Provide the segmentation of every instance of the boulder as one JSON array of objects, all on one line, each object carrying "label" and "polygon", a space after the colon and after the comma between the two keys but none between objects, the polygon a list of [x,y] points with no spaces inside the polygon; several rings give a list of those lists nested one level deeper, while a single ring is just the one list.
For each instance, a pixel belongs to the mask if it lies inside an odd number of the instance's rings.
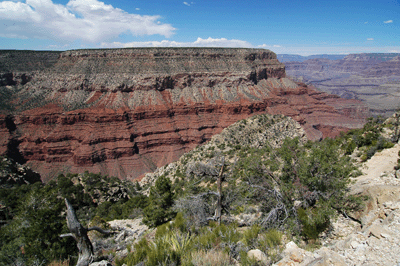
[{"label": "boulder", "polygon": [[265,253],[258,249],[248,250],[247,254],[250,259],[254,259],[262,263],[267,265],[270,261]]}]

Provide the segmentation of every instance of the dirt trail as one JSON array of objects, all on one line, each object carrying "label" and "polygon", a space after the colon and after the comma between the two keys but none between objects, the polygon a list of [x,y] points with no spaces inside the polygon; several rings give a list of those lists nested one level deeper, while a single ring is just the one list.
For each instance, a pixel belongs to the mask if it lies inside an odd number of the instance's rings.
[{"label": "dirt trail", "polygon": [[374,179],[385,173],[392,172],[394,167],[397,163],[398,155],[400,148],[400,144],[396,144],[395,146],[389,149],[386,149],[380,152],[378,152],[370,159],[364,163],[361,168],[363,175],[356,178],[356,183],[359,183]]}]

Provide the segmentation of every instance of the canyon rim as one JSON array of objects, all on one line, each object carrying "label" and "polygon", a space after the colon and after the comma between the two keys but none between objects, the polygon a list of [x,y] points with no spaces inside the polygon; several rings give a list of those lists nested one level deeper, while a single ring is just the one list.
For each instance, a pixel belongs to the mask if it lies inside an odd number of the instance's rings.
[{"label": "canyon rim", "polygon": [[0,154],[7,155],[20,162],[25,163],[41,174],[45,182],[60,173],[89,171],[133,180],[179,158],[182,154],[207,141],[234,122],[261,113],[288,115],[301,124],[310,140],[336,136],[343,130],[362,127],[368,114],[368,108],[357,100],[342,99],[337,96],[318,91],[314,87],[286,78],[285,65],[278,61],[275,53],[265,49],[203,48],[127,48],[123,49],[75,50],[60,52],[16,51],[1,51],[0,58],[2,64],[0,76],[1,95],[0,134]]}]

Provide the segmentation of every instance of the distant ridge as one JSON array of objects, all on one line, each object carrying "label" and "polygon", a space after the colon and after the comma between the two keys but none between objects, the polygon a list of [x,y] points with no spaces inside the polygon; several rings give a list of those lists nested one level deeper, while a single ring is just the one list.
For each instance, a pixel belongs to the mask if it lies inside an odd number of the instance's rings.
[{"label": "distant ridge", "polygon": [[352,57],[356,57],[358,56],[363,57],[367,57],[383,62],[391,60],[396,57],[400,55],[400,53],[355,53],[351,54],[339,54],[341,55],[333,54],[320,54],[307,56],[303,56],[295,54],[277,54],[277,59],[281,62],[303,62],[307,60],[314,59],[322,59],[337,60],[341,60],[348,56]]},{"label": "distant ridge", "polygon": [[[364,101],[369,107],[372,115],[377,115],[390,116],[399,107],[400,97],[398,92],[400,87],[400,53],[360,53],[358,54],[350,54],[339,60],[330,60],[325,57],[318,58],[301,61],[301,56],[291,55],[278,55],[279,60],[285,64],[285,68],[287,75],[299,81],[316,86],[319,90],[337,95],[344,98]],[[286,58],[282,61],[282,56]]]},{"label": "distant ridge", "polygon": [[293,61],[302,62],[311,59],[320,59],[320,58],[332,60],[340,60],[347,56],[346,54],[339,55],[331,54],[320,54],[307,56],[303,56],[294,54],[277,54],[277,59],[281,62],[289,62]]}]

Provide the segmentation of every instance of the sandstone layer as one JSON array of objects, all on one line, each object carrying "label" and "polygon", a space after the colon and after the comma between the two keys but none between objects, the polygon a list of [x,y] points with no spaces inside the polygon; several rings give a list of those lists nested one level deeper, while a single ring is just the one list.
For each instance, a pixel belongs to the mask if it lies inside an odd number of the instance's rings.
[{"label": "sandstone layer", "polygon": [[368,109],[358,101],[341,99],[337,96],[317,91],[313,88],[286,78],[284,65],[277,60],[275,54],[269,50],[257,49],[169,48],[137,48],[135,49],[79,50],[60,53],[55,63],[49,58],[46,67],[36,72],[29,72],[29,79],[20,82],[23,71],[8,70],[1,75],[9,75],[1,85],[2,100],[1,105],[3,109],[0,119],[0,154],[7,154],[20,162],[26,162],[46,180],[61,172],[81,172],[85,170],[131,179],[141,176],[177,159],[184,153],[206,141],[226,127],[239,120],[259,113],[282,114],[290,116],[301,124],[310,140],[339,134],[341,130],[363,126]]}]

